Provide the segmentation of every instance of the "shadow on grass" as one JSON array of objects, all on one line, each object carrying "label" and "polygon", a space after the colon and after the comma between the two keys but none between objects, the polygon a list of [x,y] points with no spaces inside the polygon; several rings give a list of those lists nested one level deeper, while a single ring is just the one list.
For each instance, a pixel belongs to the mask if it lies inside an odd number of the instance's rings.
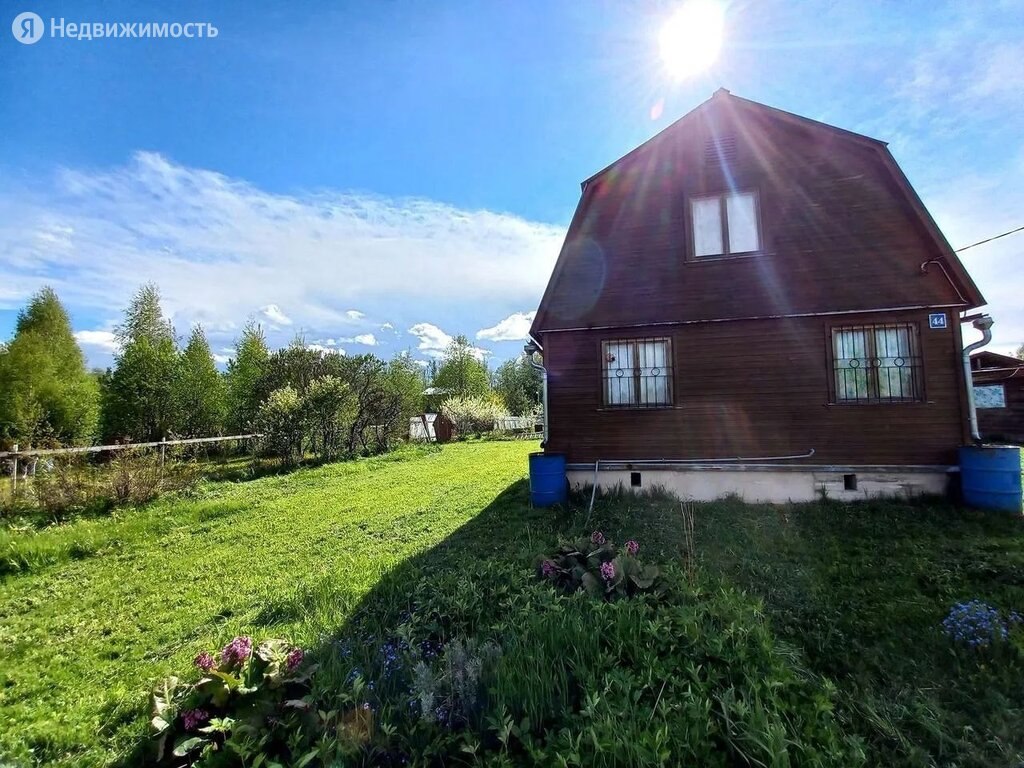
[{"label": "shadow on grass", "polygon": [[[317,690],[323,693],[344,682],[348,669],[338,678],[339,649],[341,642],[348,638],[365,637],[369,627],[376,644],[360,649],[364,667],[375,656],[380,642],[395,632],[414,606],[416,588],[428,577],[440,572],[473,574],[485,568],[490,571],[531,566],[534,555],[553,547],[559,532],[571,522],[574,510],[570,507],[534,508],[529,503],[528,483],[524,479],[508,486],[477,514],[441,541],[404,560],[383,574],[378,582],[363,596],[352,597],[335,576],[325,576],[311,582],[300,583],[292,593],[267,600],[251,620],[251,634],[258,639],[279,634],[278,628],[304,621],[317,621],[317,614],[327,615],[337,613],[339,603],[352,602],[347,618],[324,637],[320,646],[308,652],[321,666]],[[144,764],[153,757],[150,739],[143,739],[114,765],[120,768]],[[129,712],[119,707],[115,714],[121,724],[131,721],[142,723],[148,720],[148,709],[141,702]],[[455,636],[461,629],[453,624],[450,628]],[[190,672],[182,669],[179,673],[188,679]]]},{"label": "shadow on grass", "polygon": [[[950,643],[936,628],[952,602],[976,596],[1006,608],[1024,605],[1024,523],[960,509],[939,500],[865,502],[853,505],[830,502],[777,506],[746,504],[737,498],[693,506],[697,555],[706,574],[730,582],[761,598],[774,628],[799,649],[813,672],[833,678],[844,692],[839,709],[872,744],[872,754],[894,764],[911,764],[915,755],[967,755],[984,750],[991,759],[1002,759],[1021,743],[1019,736],[1007,735],[1012,712],[1023,704],[1013,684],[993,674],[951,667]],[[444,539],[392,567],[365,595],[353,596],[331,578],[313,582],[264,605],[253,619],[257,635],[275,635],[274,627],[339,615],[339,602],[347,606],[340,626],[330,626],[313,655],[321,665],[315,693],[324,700],[347,688],[353,670],[378,683],[377,702],[394,696],[382,674],[382,650],[413,618],[440,645],[501,621],[504,603],[514,600],[537,555],[550,551],[559,538],[597,529],[619,542],[633,537],[642,543],[645,558],[664,563],[679,559],[684,547],[680,501],[657,490],[640,496],[618,491],[598,496],[591,512],[589,490],[574,496],[566,506],[539,510],[529,504],[527,481],[518,481],[500,492],[485,508]],[[145,753],[142,745],[119,765],[139,765]],[[985,745],[986,733],[1001,735],[1003,745]],[[958,736],[974,720],[978,735]]]}]

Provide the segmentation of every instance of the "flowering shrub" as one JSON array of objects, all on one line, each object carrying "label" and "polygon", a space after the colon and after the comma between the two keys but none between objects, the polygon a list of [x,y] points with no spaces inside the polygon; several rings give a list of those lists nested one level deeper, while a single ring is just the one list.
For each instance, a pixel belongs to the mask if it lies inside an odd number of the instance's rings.
[{"label": "flowering shrub", "polygon": [[447,400],[441,407],[442,414],[451,421],[458,436],[464,438],[472,434],[480,435],[492,431],[496,420],[506,415],[500,401],[490,397],[453,397]]},{"label": "flowering shrub", "polygon": [[278,639],[269,639],[255,647],[251,637],[239,636],[230,641],[219,653],[219,659],[209,652],[200,652],[192,662],[201,675],[195,683],[187,684],[173,676],[163,681],[152,694],[153,711],[151,723],[156,741],[157,761],[177,765],[189,765],[208,755],[229,749],[248,763],[246,756],[253,757],[266,753],[295,758],[289,734],[301,729],[312,716],[304,698],[309,692],[308,680],[316,667],[304,664],[304,651]]},{"label": "flowering shrub", "polygon": [[988,647],[992,642],[1008,639],[1011,629],[1021,624],[1024,620],[1016,611],[1012,611],[1004,618],[997,608],[976,599],[954,605],[942,623],[943,631],[956,642],[972,649]]},{"label": "flowering shrub", "polygon": [[538,567],[540,576],[565,591],[572,592],[583,589],[593,596],[609,600],[641,593],[662,591],[662,580],[660,570],[656,565],[641,563],[637,557],[640,547],[637,541],[629,539],[621,550],[600,531],[595,531],[588,537],[584,536],[572,541],[562,543],[554,554],[549,557],[540,559]]}]

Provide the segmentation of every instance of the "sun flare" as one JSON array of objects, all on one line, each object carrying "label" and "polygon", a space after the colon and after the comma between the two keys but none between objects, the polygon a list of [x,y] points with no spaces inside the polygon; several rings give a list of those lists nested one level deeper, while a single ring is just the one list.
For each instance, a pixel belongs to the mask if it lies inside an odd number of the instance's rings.
[{"label": "sun flare", "polygon": [[723,24],[723,12],[721,6],[713,0],[689,0],[664,23],[659,34],[659,41],[661,57],[666,68],[673,77],[680,79],[696,74],[708,68],[716,59],[722,42]]}]

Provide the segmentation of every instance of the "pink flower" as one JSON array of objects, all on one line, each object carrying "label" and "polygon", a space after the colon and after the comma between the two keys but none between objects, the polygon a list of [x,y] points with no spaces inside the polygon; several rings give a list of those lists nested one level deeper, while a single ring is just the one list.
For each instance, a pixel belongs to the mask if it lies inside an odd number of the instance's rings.
[{"label": "pink flower", "polygon": [[252,651],[252,640],[247,636],[238,636],[233,639],[221,652],[222,661],[230,666],[241,665],[248,659]]},{"label": "pink flower", "polygon": [[556,566],[552,561],[548,560],[544,560],[541,565],[541,569],[542,575],[546,578],[551,578],[556,571]]},{"label": "pink flower", "polygon": [[630,540],[625,543],[625,548],[627,553],[631,556],[636,556],[639,550],[639,543],[634,540]]},{"label": "pink flower", "polygon": [[605,538],[602,532],[598,531],[594,531],[591,536],[591,543],[598,545],[603,545],[605,542]]},{"label": "pink flower", "polygon": [[304,651],[300,648],[295,648],[289,652],[286,658],[286,668],[289,673],[292,672],[302,664],[304,657]]},{"label": "pink flower", "polygon": [[609,561],[604,563],[600,567],[600,572],[603,579],[607,582],[615,578],[615,565]]},{"label": "pink flower", "polygon": [[210,716],[205,710],[199,709],[187,710],[182,714],[182,718],[184,726],[187,731],[191,731],[196,730],[199,726],[208,721]]},{"label": "pink flower", "polygon": [[209,653],[204,651],[200,653],[195,657],[193,662],[196,667],[204,672],[208,672],[216,666],[215,658]]}]

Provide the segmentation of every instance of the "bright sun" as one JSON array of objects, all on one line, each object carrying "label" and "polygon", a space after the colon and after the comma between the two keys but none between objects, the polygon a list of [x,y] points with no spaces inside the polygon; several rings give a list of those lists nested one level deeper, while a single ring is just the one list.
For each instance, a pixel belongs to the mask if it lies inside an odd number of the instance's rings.
[{"label": "bright sun", "polygon": [[715,61],[722,42],[723,14],[721,6],[713,0],[688,0],[675,14],[664,23],[659,35],[660,53],[666,68],[678,80],[705,70]]}]

